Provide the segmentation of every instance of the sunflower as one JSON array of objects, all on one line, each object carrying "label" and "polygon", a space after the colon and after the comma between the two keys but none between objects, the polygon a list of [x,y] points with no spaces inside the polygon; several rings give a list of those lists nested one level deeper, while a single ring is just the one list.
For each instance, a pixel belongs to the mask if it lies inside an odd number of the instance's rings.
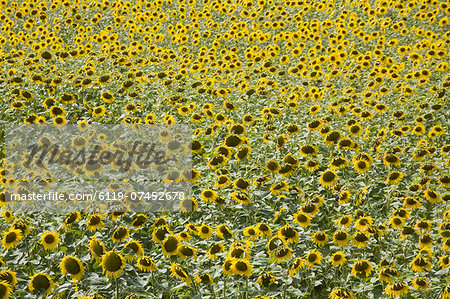
[{"label": "sunflower", "polygon": [[333,266],[338,267],[336,266],[341,266],[347,261],[346,256],[345,254],[344,254],[340,251],[336,252],[330,257],[330,258],[332,265]]},{"label": "sunflower", "polygon": [[325,245],[327,243],[328,237],[325,233],[321,232],[317,232],[312,236],[312,240],[314,243],[315,244],[320,247]]},{"label": "sunflower", "polygon": [[423,219],[421,220],[416,223],[416,228],[417,228],[426,232],[427,231],[428,231],[432,228],[431,223],[429,220],[423,220]]},{"label": "sunflower", "polygon": [[256,227],[257,230],[259,235],[271,236],[272,234],[272,229],[267,224],[263,223],[258,223]]},{"label": "sunflower", "polygon": [[55,285],[52,279],[47,273],[40,272],[30,277],[29,289],[32,293],[34,291],[43,292],[48,295],[52,293]]},{"label": "sunflower", "polygon": [[311,157],[317,156],[318,153],[316,147],[315,147],[312,145],[306,144],[308,145],[303,145],[300,149],[300,154],[304,156]]},{"label": "sunflower", "polygon": [[343,157],[338,156],[338,157],[333,158],[329,165],[330,169],[333,170],[338,170],[343,168],[347,166],[349,162],[348,161],[348,160]]},{"label": "sunflower", "polygon": [[299,272],[299,270],[303,268],[306,262],[306,260],[298,257],[298,258],[295,259],[292,265],[289,270],[289,276],[291,277],[295,275],[295,274]]},{"label": "sunflower", "polygon": [[84,271],[84,267],[81,261],[77,258],[71,255],[63,258],[60,263],[60,267],[62,272],[62,275],[70,274],[73,280],[75,281],[79,281],[83,275]]},{"label": "sunflower", "polygon": [[415,198],[407,196],[408,197],[405,197],[403,204],[404,207],[413,210],[411,209],[415,209],[421,206],[421,202],[419,198]]},{"label": "sunflower", "polygon": [[267,287],[271,284],[275,282],[278,279],[270,272],[265,272],[258,276],[258,277],[256,281],[259,285],[263,287]]},{"label": "sunflower", "polygon": [[439,202],[442,201],[442,197],[436,192],[430,189],[428,189],[424,191],[425,198],[426,198],[429,202],[434,204]]},{"label": "sunflower", "polygon": [[295,243],[299,241],[299,235],[297,231],[291,226],[287,224],[286,225],[280,228],[278,234],[279,237],[284,239],[288,241],[287,242],[291,243]]},{"label": "sunflower", "polygon": [[74,223],[80,220],[81,218],[81,214],[78,212],[71,212],[71,213],[67,215],[63,222],[63,228],[66,228],[70,226]]},{"label": "sunflower", "polygon": [[353,264],[351,274],[357,277],[358,274],[365,274],[365,276],[369,276],[370,274],[373,270],[373,268],[370,262],[366,260],[359,260]]},{"label": "sunflower", "polygon": [[405,223],[405,219],[401,217],[395,216],[394,216],[390,218],[389,223],[394,229],[401,230],[403,226]]},{"label": "sunflower", "polygon": [[383,158],[383,164],[387,166],[398,166],[401,164],[401,160],[398,156],[394,155],[396,154],[386,153]]},{"label": "sunflower", "polygon": [[385,293],[390,296],[394,297],[395,296],[401,296],[405,295],[409,293],[409,288],[407,284],[403,282],[396,282],[388,284],[385,288]]},{"label": "sunflower", "polygon": [[353,217],[350,215],[347,215],[343,216],[336,221],[338,226],[342,226],[346,228],[350,227],[353,221]]},{"label": "sunflower", "polygon": [[166,238],[166,234],[167,235],[173,234],[172,233],[168,227],[166,226],[168,225],[164,225],[158,227],[153,230],[152,235],[153,240],[157,243],[161,242]]},{"label": "sunflower", "polygon": [[[3,270],[1,271],[0,272],[0,282],[5,282],[12,288],[14,288],[16,286],[17,282],[17,273],[10,270]],[[1,299],[1,295],[0,297]]]},{"label": "sunflower", "polygon": [[124,249],[127,249],[133,253],[132,255],[127,255],[125,256],[126,260],[132,260],[136,257],[142,256],[144,253],[143,247],[141,242],[137,240],[131,240],[125,244]]},{"label": "sunflower", "polygon": [[144,272],[151,272],[157,270],[158,268],[153,259],[149,257],[143,256],[138,259],[137,264],[138,269]]},{"label": "sunflower", "polygon": [[102,258],[101,263],[104,275],[106,272],[106,276],[110,278],[114,278],[118,277],[122,274],[122,270],[124,269],[126,265],[125,260],[122,255],[119,254],[114,251],[109,251],[103,254]]},{"label": "sunflower", "polygon": [[214,282],[210,274],[206,273],[202,274],[197,274],[196,278],[195,276],[195,281],[200,284],[207,285],[212,285]]},{"label": "sunflower", "polygon": [[328,188],[332,188],[337,180],[340,178],[338,176],[334,171],[330,170],[326,170],[321,174],[320,181],[323,187]]},{"label": "sunflower", "polygon": [[212,235],[212,228],[205,224],[203,224],[199,227],[198,232],[198,234],[202,239],[206,239],[211,237]]},{"label": "sunflower", "polygon": [[232,265],[231,266],[231,270],[233,274],[240,275],[246,275],[244,276],[250,277],[252,273],[252,264],[246,259],[233,259]]},{"label": "sunflower", "polygon": [[370,166],[370,162],[364,159],[357,159],[359,160],[355,160],[353,163],[355,171],[359,173],[365,173],[369,170]]},{"label": "sunflower", "polygon": [[428,258],[424,257],[423,257],[419,255],[410,262],[411,267],[412,265],[412,270],[416,272],[428,271],[431,269],[432,265]]},{"label": "sunflower", "polygon": [[420,277],[413,279],[411,283],[413,287],[417,290],[423,290],[429,288],[429,284],[424,278]]},{"label": "sunflower", "polygon": [[205,190],[203,190],[202,193],[201,197],[203,201],[208,202],[214,202],[215,200],[218,196],[217,192],[213,190],[209,189]]},{"label": "sunflower", "polygon": [[363,232],[368,230],[369,226],[373,224],[373,221],[371,217],[369,216],[363,216],[359,218],[359,219],[355,221],[356,227],[358,230]]},{"label": "sunflower", "polygon": [[396,183],[400,182],[403,176],[404,175],[400,172],[396,171],[391,171],[388,175],[386,180],[386,184],[389,185],[398,184]]},{"label": "sunflower", "polygon": [[149,218],[145,215],[143,214],[139,214],[135,216],[131,223],[132,226],[136,228],[140,228],[147,223],[148,219]]},{"label": "sunflower", "polygon": [[41,237],[41,243],[44,247],[45,250],[50,250],[56,247],[58,244],[60,240],[60,238],[57,232],[53,231],[51,232],[44,232]]},{"label": "sunflower", "polygon": [[420,249],[424,248],[428,248],[432,247],[433,243],[433,240],[430,234],[424,234],[419,237],[419,247]]},{"label": "sunflower", "polygon": [[282,246],[280,247],[279,247],[275,250],[271,252],[271,255],[273,259],[276,263],[280,263],[291,258],[293,250],[287,246]]},{"label": "sunflower", "polygon": [[398,275],[398,270],[392,267],[385,267],[379,271],[379,279],[382,281],[386,282],[390,282],[395,279]]},{"label": "sunflower", "polygon": [[305,168],[309,171],[311,172],[320,168],[320,164],[316,161],[314,160],[310,160],[305,163]]},{"label": "sunflower", "polygon": [[305,261],[306,266],[309,268],[315,267],[313,266],[315,265],[320,265],[322,257],[321,253],[315,249],[313,249],[313,250],[306,254]]},{"label": "sunflower", "polygon": [[161,246],[162,246],[162,250],[165,256],[168,257],[175,255],[178,253],[179,246],[181,245],[179,238],[175,235],[171,235],[164,239]]},{"label": "sunflower", "polygon": [[354,296],[352,292],[342,288],[337,288],[333,289],[329,296],[330,299],[354,299]]},{"label": "sunflower", "polygon": [[130,233],[129,228],[123,226],[119,226],[113,233],[111,237],[114,243],[115,242],[122,242],[130,236]]},{"label": "sunflower", "polygon": [[97,230],[101,227],[104,227],[103,218],[103,216],[98,213],[93,213],[95,214],[91,214],[88,220],[86,225],[87,225],[88,230],[93,231]]},{"label": "sunflower", "polygon": [[94,235],[90,241],[89,243],[89,247],[92,257],[93,257],[98,260],[99,258],[100,260],[106,251],[105,244]]},{"label": "sunflower", "polygon": [[269,171],[275,173],[273,172],[277,172],[280,168],[280,167],[279,163],[274,160],[270,160],[266,162],[266,167]]},{"label": "sunflower", "polygon": [[299,212],[293,215],[294,221],[294,222],[298,224],[302,227],[304,228],[308,227],[311,223],[311,217],[307,214],[306,214],[301,211],[299,211]]},{"label": "sunflower", "polygon": [[358,232],[353,236],[352,243],[353,245],[358,248],[366,247],[367,246],[367,242],[369,239],[370,234],[366,232]]},{"label": "sunflower", "polygon": [[192,282],[191,278],[189,276],[185,270],[178,264],[176,263],[172,263],[171,266],[171,275],[174,276],[183,281],[188,285],[190,285]]},{"label": "sunflower", "polygon": [[2,246],[3,244],[4,249],[8,250],[13,248],[19,243],[23,236],[21,230],[17,229],[10,229],[10,230],[3,233]]},{"label": "sunflower", "polygon": [[333,236],[333,243],[339,246],[345,246],[349,241],[348,233],[346,231],[340,230],[338,231],[336,231]]},{"label": "sunflower", "polygon": [[216,234],[219,238],[223,239],[225,238],[229,238],[233,237],[233,233],[232,232],[225,224],[220,224],[216,229]]},{"label": "sunflower", "polygon": [[222,272],[228,276],[231,276],[233,274],[232,267],[234,260],[230,258],[227,258],[224,262],[222,266]]}]

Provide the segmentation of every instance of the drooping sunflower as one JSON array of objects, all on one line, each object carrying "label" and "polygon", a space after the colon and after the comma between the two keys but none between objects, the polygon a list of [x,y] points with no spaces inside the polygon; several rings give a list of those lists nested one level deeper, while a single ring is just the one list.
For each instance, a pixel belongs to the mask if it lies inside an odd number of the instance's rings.
[{"label": "drooping sunflower", "polygon": [[188,285],[189,285],[193,282],[192,281],[188,274],[180,265],[176,263],[172,263],[171,266],[171,275],[174,276],[183,281]]},{"label": "drooping sunflower", "polygon": [[103,216],[102,215],[98,213],[93,213],[95,214],[91,214],[88,220],[86,225],[87,225],[88,230],[93,231],[97,230],[102,227],[104,227],[103,218]]},{"label": "drooping sunflower", "polygon": [[278,236],[283,239],[290,243],[295,243],[299,241],[299,235],[297,230],[291,226],[287,224],[285,225],[279,229]]},{"label": "drooping sunflower", "polygon": [[54,292],[54,283],[52,279],[47,273],[39,272],[31,277],[29,285],[29,289],[31,292],[35,291],[40,292],[44,291],[43,292],[48,295]]},{"label": "drooping sunflower", "polygon": [[[12,288],[14,288],[17,284],[18,283],[16,274],[17,273],[10,270],[4,270],[0,271],[0,282],[5,282]],[[1,299],[1,295],[0,297]]]},{"label": "drooping sunflower", "polygon": [[259,235],[269,236],[269,238],[272,234],[272,230],[269,225],[268,225],[265,223],[258,223],[256,227],[257,230]]},{"label": "drooping sunflower", "polygon": [[339,246],[345,246],[350,240],[347,232],[342,230],[338,230],[340,231],[336,231],[333,236],[333,243]]},{"label": "drooping sunflower", "polygon": [[333,289],[329,296],[330,299],[354,299],[354,296],[352,292],[348,290],[341,288],[336,288],[334,289]]},{"label": "drooping sunflower", "polygon": [[60,267],[62,272],[62,275],[70,274],[73,280],[75,281],[79,281],[83,275],[84,273],[84,267],[81,261],[77,258],[71,255],[63,258],[60,263]]},{"label": "drooping sunflower", "polygon": [[359,260],[353,264],[351,274],[357,277],[358,274],[365,274],[365,276],[369,276],[373,270],[373,268],[370,262],[366,260]]},{"label": "drooping sunflower", "polygon": [[386,184],[388,185],[392,185],[396,184],[400,182],[403,176],[403,175],[401,172],[397,171],[391,171],[388,175],[386,180]]},{"label": "drooping sunflower", "polygon": [[378,276],[380,280],[386,282],[390,282],[395,279],[398,275],[398,270],[393,267],[383,267],[379,272],[379,276]]},{"label": "drooping sunflower", "polygon": [[122,242],[130,236],[130,233],[129,228],[128,228],[124,226],[119,226],[113,233],[111,237],[111,238],[113,241],[114,242]]},{"label": "drooping sunflower", "polygon": [[394,297],[398,296],[402,296],[408,294],[409,292],[409,288],[407,284],[403,282],[395,282],[388,284],[385,288],[385,293],[390,296]]},{"label": "drooping sunflower", "polygon": [[366,232],[356,232],[352,239],[352,243],[355,247],[359,248],[366,247],[369,239],[370,234]]},{"label": "drooping sunflower", "polygon": [[102,257],[106,251],[106,248],[103,242],[100,240],[94,235],[90,241],[89,243],[89,247],[92,257],[93,257],[98,260],[102,258]]},{"label": "drooping sunflower", "polygon": [[259,276],[258,277],[256,281],[260,286],[267,287],[271,284],[275,282],[277,280],[276,276],[271,273],[271,272],[268,271],[263,273]]},{"label": "drooping sunflower", "polygon": [[315,244],[320,247],[325,245],[326,244],[328,240],[328,236],[323,232],[317,232],[312,236],[312,240],[314,243]]},{"label": "drooping sunflower", "polygon": [[178,253],[179,245],[180,247],[181,243],[179,239],[176,235],[171,235],[164,239],[161,245],[162,246],[162,250],[165,256],[169,257]]},{"label": "drooping sunflower", "polygon": [[363,216],[356,220],[355,222],[356,228],[360,231],[364,232],[367,231],[371,224],[372,226],[373,222],[373,221],[371,217],[369,216]]},{"label": "drooping sunflower", "polygon": [[143,255],[144,254],[144,250],[141,241],[132,239],[124,245],[124,249],[132,252],[132,254],[127,254],[125,257],[126,260],[133,260],[137,257],[139,257]]},{"label": "drooping sunflower", "polygon": [[410,262],[411,267],[412,265],[412,270],[416,272],[428,271],[431,269],[432,265],[428,258],[424,257],[423,257],[419,255]]},{"label": "drooping sunflower", "polygon": [[81,218],[81,214],[78,212],[70,212],[66,217],[63,222],[63,228],[69,227],[70,226],[74,223],[80,220]]},{"label": "drooping sunflower", "polygon": [[424,290],[429,288],[429,284],[424,278],[420,277],[413,279],[411,283],[413,287],[417,290]]},{"label": "drooping sunflower", "polygon": [[281,247],[280,247],[270,253],[273,259],[276,263],[280,263],[291,258],[293,250],[287,246],[283,246]]},{"label": "drooping sunflower", "polygon": [[53,231],[49,232],[44,232],[41,237],[41,243],[44,247],[45,250],[50,250],[56,247],[58,244],[60,240],[60,238],[57,232]]},{"label": "drooping sunflower", "polygon": [[232,231],[224,224],[220,224],[216,229],[216,235],[220,238],[222,239],[227,238],[231,238],[233,235]]},{"label": "drooping sunflower", "polygon": [[102,264],[103,273],[109,278],[114,278],[118,277],[122,274],[122,270],[124,269],[126,265],[124,257],[120,254],[114,251],[107,251],[102,257],[101,266]]},{"label": "drooping sunflower", "polygon": [[210,274],[206,273],[202,274],[197,274],[196,278],[195,276],[195,281],[200,284],[208,285],[212,285],[214,282]]},{"label": "drooping sunflower", "polygon": [[143,256],[138,259],[137,264],[138,269],[145,272],[149,272],[154,271],[158,269],[157,266],[152,258],[144,256]]},{"label": "drooping sunflower", "polygon": [[295,259],[292,265],[289,270],[289,276],[291,277],[295,275],[295,274],[299,272],[299,270],[303,268],[306,262],[306,260],[302,258],[299,257]]}]

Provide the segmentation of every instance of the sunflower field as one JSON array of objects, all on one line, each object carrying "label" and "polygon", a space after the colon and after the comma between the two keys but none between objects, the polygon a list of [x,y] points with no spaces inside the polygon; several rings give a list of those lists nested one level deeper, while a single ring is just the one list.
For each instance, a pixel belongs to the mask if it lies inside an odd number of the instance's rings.
[{"label": "sunflower field", "polygon": [[[25,180],[12,179],[1,132],[0,173],[1,227],[0,274],[0,298],[71,298],[82,299],[117,298],[327,298],[338,299],[369,298],[450,298],[450,89],[450,2],[446,0],[133,0],[0,0],[0,125],[48,126],[118,124],[128,127],[183,124],[191,125],[192,169],[182,174],[192,185],[192,196],[180,202],[193,207],[175,212],[134,212],[88,213],[74,209],[71,213],[17,212],[8,207],[5,188],[12,186],[26,188],[41,169],[32,169]],[[126,191],[122,185],[112,184],[109,189]]]}]

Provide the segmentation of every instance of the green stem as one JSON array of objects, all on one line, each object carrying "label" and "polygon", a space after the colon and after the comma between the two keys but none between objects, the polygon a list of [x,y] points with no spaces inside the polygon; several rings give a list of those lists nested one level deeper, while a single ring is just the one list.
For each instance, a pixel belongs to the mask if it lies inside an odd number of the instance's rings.
[{"label": "green stem", "polygon": [[119,287],[118,278],[115,278],[116,291],[115,295],[115,299],[119,299]]},{"label": "green stem", "polygon": [[223,296],[224,299],[226,298],[226,278],[225,276],[224,281]]}]

